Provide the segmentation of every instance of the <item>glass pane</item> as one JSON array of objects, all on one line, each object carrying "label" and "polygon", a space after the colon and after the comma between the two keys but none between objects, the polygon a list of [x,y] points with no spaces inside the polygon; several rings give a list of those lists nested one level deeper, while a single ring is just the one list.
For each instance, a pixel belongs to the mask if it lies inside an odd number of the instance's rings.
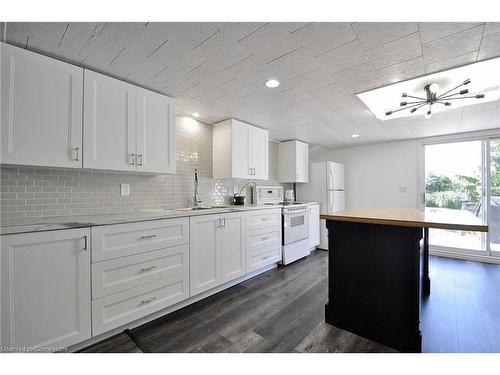
[{"label": "glass pane", "polygon": [[[426,207],[438,207],[456,210],[467,210],[482,218],[484,213],[481,201],[482,161],[482,141],[463,142],[429,145],[425,147],[425,203]],[[474,250],[484,250],[483,235],[477,232],[442,230],[431,230],[429,242],[434,245]]]},{"label": "glass pane", "polygon": [[500,139],[495,139],[490,141],[490,193],[491,197],[490,206],[491,213],[490,230],[490,247],[492,251],[500,251]]}]

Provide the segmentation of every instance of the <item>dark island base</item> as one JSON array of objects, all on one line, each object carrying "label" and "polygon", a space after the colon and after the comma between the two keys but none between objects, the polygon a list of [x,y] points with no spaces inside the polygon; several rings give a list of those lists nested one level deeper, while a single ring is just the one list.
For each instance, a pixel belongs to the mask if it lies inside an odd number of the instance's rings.
[{"label": "dark island base", "polygon": [[421,352],[421,336],[419,322],[421,296],[420,292],[425,286],[429,287],[428,270],[428,258],[421,261],[425,254],[420,249],[420,241],[422,237],[422,228],[359,223],[327,220],[327,226],[329,233],[329,288],[325,319],[327,323],[388,346],[403,352]]}]

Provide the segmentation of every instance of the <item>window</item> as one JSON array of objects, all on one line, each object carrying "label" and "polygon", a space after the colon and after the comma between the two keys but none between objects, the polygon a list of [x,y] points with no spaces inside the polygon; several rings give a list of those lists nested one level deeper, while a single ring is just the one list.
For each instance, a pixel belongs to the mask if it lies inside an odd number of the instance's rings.
[{"label": "window", "polygon": [[489,224],[490,228],[489,233],[444,230],[431,229],[429,243],[433,248],[446,251],[474,253],[480,255],[500,255],[500,138],[476,139],[424,144],[423,171],[423,181],[424,203],[426,207],[438,207],[456,210],[467,210]]}]

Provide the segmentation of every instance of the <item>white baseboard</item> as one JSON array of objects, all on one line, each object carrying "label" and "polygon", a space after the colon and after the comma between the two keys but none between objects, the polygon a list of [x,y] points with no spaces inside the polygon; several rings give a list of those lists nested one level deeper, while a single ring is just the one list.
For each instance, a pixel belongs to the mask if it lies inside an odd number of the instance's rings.
[{"label": "white baseboard", "polygon": [[67,352],[74,352],[99,342],[123,332],[126,329],[132,329],[161,317],[198,301],[236,285],[256,276],[268,271],[277,267],[276,263],[267,266],[224,284],[189,298],[176,304],[139,319],[96,336],[67,348]]},{"label": "white baseboard", "polygon": [[430,247],[429,250],[429,254],[432,255],[442,257],[457,259],[474,261],[481,262],[496,264],[500,264],[500,257],[490,256],[479,255],[475,254],[465,253],[457,251],[458,252],[447,251]]}]

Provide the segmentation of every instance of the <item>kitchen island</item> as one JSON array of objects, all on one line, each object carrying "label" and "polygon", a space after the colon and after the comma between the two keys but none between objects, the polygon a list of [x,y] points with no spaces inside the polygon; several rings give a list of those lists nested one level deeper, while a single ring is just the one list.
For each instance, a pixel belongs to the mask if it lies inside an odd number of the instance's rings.
[{"label": "kitchen island", "polygon": [[488,226],[468,211],[435,208],[407,209],[401,208],[367,209],[351,209],[320,215],[326,221],[329,234],[329,264],[328,268],[329,280],[328,302],[325,308],[325,321],[330,324],[404,352],[421,352],[420,311],[421,302],[430,292],[429,263],[429,228],[487,232]]}]

